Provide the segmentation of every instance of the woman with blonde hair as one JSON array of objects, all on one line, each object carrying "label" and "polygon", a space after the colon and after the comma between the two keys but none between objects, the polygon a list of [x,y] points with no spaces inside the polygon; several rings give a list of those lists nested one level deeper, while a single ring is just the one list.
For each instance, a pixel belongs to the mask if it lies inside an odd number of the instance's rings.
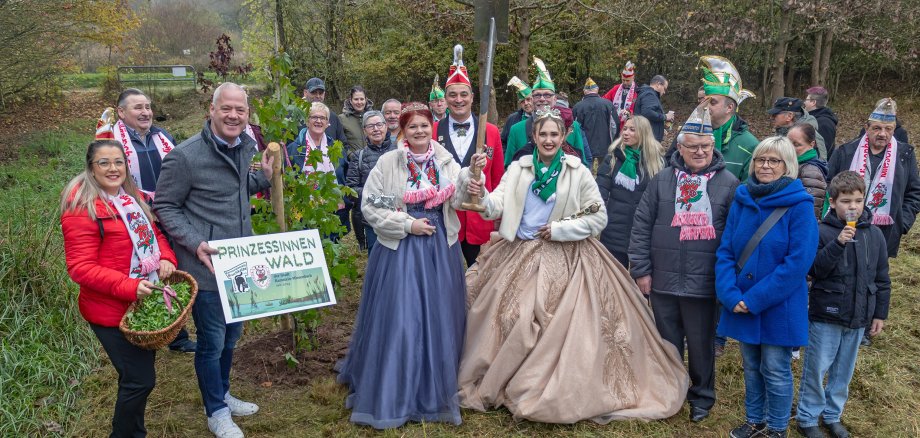
[{"label": "woman with blonde hair", "polygon": [[154,224],[154,217],[133,179],[128,176],[127,160],[120,143],[113,140],[98,140],[90,143],[87,151],[84,171],[72,179],[62,193],[60,208],[67,268],[71,277],[80,287],[78,302],[80,311],[99,340],[118,373],[118,392],[112,423],[112,437],[145,436],[144,415],[147,399],[155,384],[155,351],[142,349],[128,342],[117,326],[131,303],[149,294],[160,276],[167,277],[176,269],[176,257],[165,238]]},{"label": "woman with blonde hair", "polygon": [[644,116],[632,116],[623,125],[620,136],[609,147],[608,154],[599,167],[596,179],[597,184],[608,211],[608,219],[607,224],[600,238],[601,242],[620,264],[628,268],[627,252],[634,214],[650,179],[665,167],[662,145],[655,139],[649,122]]}]

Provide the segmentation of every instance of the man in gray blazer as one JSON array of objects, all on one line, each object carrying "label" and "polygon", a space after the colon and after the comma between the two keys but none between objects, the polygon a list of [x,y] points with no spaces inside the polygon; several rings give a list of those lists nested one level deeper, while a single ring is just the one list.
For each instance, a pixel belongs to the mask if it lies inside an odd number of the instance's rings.
[{"label": "man in gray blazer", "polygon": [[241,323],[226,324],[210,256],[218,252],[206,242],[212,240],[252,236],[250,196],[269,187],[273,161],[264,153],[261,162],[261,171],[250,171],[250,163],[257,152],[256,141],[245,133],[249,118],[248,96],[243,88],[233,83],[224,83],[215,90],[209,112],[210,117],[200,133],[183,142],[164,158],[155,198],[154,209],[175,250],[179,263],[178,268],[191,274],[198,282],[199,292],[192,310],[197,332],[198,344],[194,362],[199,386],[208,419],[208,428],[219,438],[242,438],[243,433],[230,417],[255,414],[259,406],[234,398],[229,391],[229,376],[234,347],[242,331]]}]

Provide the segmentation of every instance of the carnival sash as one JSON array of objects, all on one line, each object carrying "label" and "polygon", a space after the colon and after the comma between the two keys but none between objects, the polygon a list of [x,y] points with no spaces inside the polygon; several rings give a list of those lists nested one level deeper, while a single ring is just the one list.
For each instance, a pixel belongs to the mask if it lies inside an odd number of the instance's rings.
[{"label": "carnival sash", "polygon": [[878,168],[873,172],[871,180],[867,170],[869,162],[870,147],[868,143],[868,135],[864,134],[854,154],[849,170],[858,172],[863,178],[866,183],[867,190],[866,197],[866,206],[873,214],[872,223],[876,225],[893,225],[894,221],[891,215],[891,198],[895,175],[897,151],[898,147],[897,140],[892,136],[889,144],[886,149],[885,154]]},{"label": "carnival sash", "polygon": [[625,101],[621,107],[619,102],[621,101],[624,87],[620,84],[614,96],[613,102],[617,112],[621,124],[625,122],[630,116],[622,111],[631,108],[636,96],[636,83],[634,80],[631,86],[627,93]]},{"label": "carnival sash", "polygon": [[426,210],[441,205],[455,193],[455,185],[451,181],[442,186],[440,178],[441,170],[435,159],[433,140],[430,140],[429,147],[425,154],[413,154],[409,148],[408,142],[404,140],[403,145],[406,151],[407,165],[409,175],[407,181],[407,189],[402,200],[407,204],[416,204],[424,201]]},{"label": "carnival sash", "polygon": [[[136,151],[125,124],[121,120],[117,120],[113,133],[116,141],[122,144],[127,161],[129,172],[137,187],[141,188],[141,176],[140,167],[136,155]],[[160,155],[161,160],[175,147],[162,132],[156,132],[152,137],[156,147]],[[153,192],[143,191],[153,197]]]},{"label": "carnival sash", "polygon": [[161,255],[152,224],[136,200],[121,188],[117,196],[109,196],[109,201],[115,208],[120,218],[124,222],[132,242],[133,249],[129,274],[130,278],[140,278],[155,282],[159,279],[157,272]]},{"label": "carnival sash", "polygon": [[711,205],[707,188],[708,182],[715,173],[697,174],[691,174],[675,169],[677,179],[675,199],[675,213],[670,226],[681,228],[679,241],[692,240],[710,240],[715,239],[716,235],[712,220]]}]

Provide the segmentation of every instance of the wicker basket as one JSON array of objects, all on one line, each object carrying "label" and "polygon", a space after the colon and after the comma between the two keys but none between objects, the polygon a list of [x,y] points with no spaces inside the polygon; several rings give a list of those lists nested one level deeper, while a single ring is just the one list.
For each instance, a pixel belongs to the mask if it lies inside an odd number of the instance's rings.
[{"label": "wicker basket", "polygon": [[132,303],[123,317],[119,325],[119,328],[129,342],[139,347],[150,350],[156,350],[167,346],[173,341],[187,321],[198,292],[198,287],[197,282],[191,275],[184,271],[176,270],[167,278],[161,278],[161,281],[166,284],[187,283],[191,286],[190,293],[190,300],[184,307],[177,319],[170,325],[162,329],[155,331],[133,331],[128,328],[128,314],[135,309],[136,303]]}]

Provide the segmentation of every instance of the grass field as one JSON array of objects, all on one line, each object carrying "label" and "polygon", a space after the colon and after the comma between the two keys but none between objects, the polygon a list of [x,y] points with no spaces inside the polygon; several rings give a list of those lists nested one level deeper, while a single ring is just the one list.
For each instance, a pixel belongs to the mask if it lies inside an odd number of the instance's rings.
[{"label": "grass field", "polygon": [[[59,190],[80,168],[92,119],[80,119],[23,137],[17,160],[0,166],[0,187],[4,208],[0,213],[0,430],[0,436],[107,436],[116,387],[115,373],[76,309],[76,288],[66,275],[56,209]],[[605,426],[584,422],[574,425],[550,425],[514,421],[505,409],[484,413],[463,411],[463,425],[413,424],[383,433],[351,425],[344,405],[345,389],[335,383],[331,369],[300,386],[245,377],[236,369],[232,380],[235,395],[261,404],[260,414],[238,421],[249,437],[371,436],[398,437],[436,436],[503,437],[555,436],[568,437],[721,437],[743,419],[743,381],[737,344],[730,343],[725,356],[718,360],[717,403],[710,418],[699,425],[688,422],[686,408],[669,420],[616,422]],[[892,261],[893,297],[891,314],[885,331],[872,346],[861,350],[844,421],[858,437],[920,437],[920,340],[920,234],[916,230],[903,240],[901,256]],[[209,437],[190,355],[160,351],[157,361],[158,383],[148,403],[147,426],[151,437]],[[203,95],[191,95],[158,101],[157,113],[170,115],[162,124],[180,140],[200,130],[207,101]],[[322,324],[349,330],[360,295],[360,280],[337,290],[340,304],[332,308]],[[249,325],[239,348],[256,341],[275,328],[268,323]],[[849,111],[840,120],[856,120],[861,116]],[[351,235],[345,239],[351,251],[358,252]],[[794,369],[798,376],[802,361],[797,361]]]}]

